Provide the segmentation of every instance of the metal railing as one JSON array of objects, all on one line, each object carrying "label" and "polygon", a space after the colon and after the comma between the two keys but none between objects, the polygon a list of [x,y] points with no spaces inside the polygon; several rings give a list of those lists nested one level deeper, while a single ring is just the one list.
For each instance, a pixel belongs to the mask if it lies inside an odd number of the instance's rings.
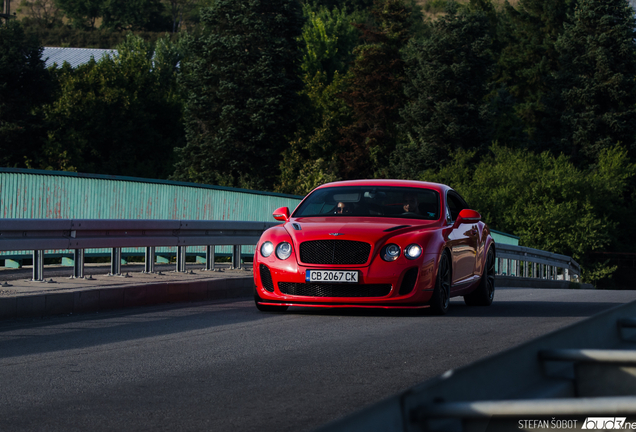
[{"label": "metal railing", "polygon": [[502,275],[529,278],[536,278],[552,280],[557,280],[560,275],[560,280],[569,281],[573,279],[578,280],[580,276],[581,270],[580,265],[569,256],[557,254],[527,247],[496,243],[497,269],[497,274]]},{"label": "metal railing", "polygon": [[[240,245],[255,245],[263,231],[280,223],[271,222],[173,220],[67,219],[0,219],[0,251],[33,251],[33,280],[43,280],[44,250],[73,250],[73,277],[84,277],[84,249],[111,248],[111,274],[121,274],[121,247],[145,247],[145,272],[154,272],[155,247],[171,246],[177,247],[176,271],[185,272],[187,246],[206,246],[206,270],[214,270],[214,245],[233,245],[232,262],[233,268],[240,268]],[[568,281],[580,275],[580,266],[570,257],[527,247],[504,244],[497,244],[498,274],[547,279],[556,279],[560,269],[563,280]]]},{"label": "metal railing", "polygon": [[84,277],[84,249],[107,248],[111,249],[111,263],[110,274],[121,274],[121,247],[145,247],[145,272],[154,272],[154,247],[169,246],[177,247],[176,272],[186,272],[185,258],[188,246],[206,246],[206,270],[214,270],[214,245],[233,245],[232,268],[241,268],[240,251],[241,245],[256,245],[263,231],[280,223],[272,222],[217,221],[185,220],[122,220],[100,219],[0,219],[0,251],[33,251],[33,281],[43,281],[44,250],[72,250],[74,258],[73,277]]}]

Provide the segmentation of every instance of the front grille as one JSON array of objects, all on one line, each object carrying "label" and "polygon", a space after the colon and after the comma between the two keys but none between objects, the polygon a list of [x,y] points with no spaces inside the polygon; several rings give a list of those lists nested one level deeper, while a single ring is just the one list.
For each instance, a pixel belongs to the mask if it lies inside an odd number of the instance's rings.
[{"label": "front grille", "polygon": [[346,265],[359,264],[363,264],[367,262],[371,249],[371,245],[364,242],[345,240],[318,240],[316,241],[307,241],[300,244],[300,256],[301,262],[311,264],[341,264]]},{"label": "front grille", "polygon": [[281,293],[290,295],[318,297],[380,297],[387,296],[391,290],[391,284],[321,284],[301,283],[279,282],[278,286]]},{"label": "front grille", "polygon": [[263,286],[266,290],[270,292],[274,292],[274,287],[270,271],[268,267],[263,264],[260,264],[259,266],[261,282]]},{"label": "front grille", "polygon": [[410,269],[406,272],[399,290],[399,295],[404,295],[408,294],[412,291],[415,286],[418,274],[418,269],[419,268],[415,267]]}]

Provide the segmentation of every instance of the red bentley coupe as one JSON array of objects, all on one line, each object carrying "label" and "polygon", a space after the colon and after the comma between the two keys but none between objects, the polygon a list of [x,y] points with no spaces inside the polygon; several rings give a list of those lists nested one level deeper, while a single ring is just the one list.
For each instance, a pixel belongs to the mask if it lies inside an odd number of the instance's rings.
[{"label": "red bentley coupe", "polygon": [[277,209],[272,216],[284,223],[264,231],[257,245],[254,260],[255,304],[260,311],[283,312],[290,306],[317,307],[399,308],[430,308],[435,314],[447,313],[450,297],[463,296],[467,305],[490,305],[493,301],[495,286],[495,245],[488,228],[477,211],[471,210],[459,194],[446,185],[407,180],[356,180],[330,183],[316,188],[301,202],[291,215],[287,207]]}]

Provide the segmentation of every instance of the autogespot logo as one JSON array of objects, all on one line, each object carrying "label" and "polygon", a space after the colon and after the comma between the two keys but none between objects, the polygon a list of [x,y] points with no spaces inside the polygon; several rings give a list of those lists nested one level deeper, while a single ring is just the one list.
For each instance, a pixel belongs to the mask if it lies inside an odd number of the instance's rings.
[{"label": "autogespot logo", "polygon": [[626,421],[626,417],[588,417],[583,421],[582,429],[587,430],[632,430],[636,429],[636,422],[632,423]]},{"label": "autogespot logo", "polygon": [[[581,429],[584,430],[604,431],[613,430],[636,430],[636,422],[628,422],[626,417],[588,417],[583,421]],[[581,425],[580,420],[560,420],[554,419],[548,420],[518,420],[518,428],[527,430],[534,429],[555,429],[568,430],[577,429],[577,425]]]}]

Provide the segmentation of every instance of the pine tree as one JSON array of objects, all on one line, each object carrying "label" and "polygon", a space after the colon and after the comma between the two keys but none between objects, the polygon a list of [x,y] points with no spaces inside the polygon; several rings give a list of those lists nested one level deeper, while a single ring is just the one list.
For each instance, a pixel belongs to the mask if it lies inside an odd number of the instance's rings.
[{"label": "pine tree", "polygon": [[438,166],[448,160],[450,153],[458,149],[484,149],[489,143],[489,113],[484,98],[488,92],[487,82],[491,75],[493,62],[490,46],[488,17],[482,12],[451,8],[446,16],[440,18],[434,23],[430,37],[413,41],[409,48],[410,53],[407,70],[408,79],[405,90],[410,101],[401,112],[403,120],[402,128],[403,138],[392,156],[392,169],[395,176],[405,178],[417,178],[423,170]]},{"label": "pine tree", "polygon": [[36,166],[35,162],[41,155],[41,151],[46,139],[46,134],[41,107],[52,99],[53,89],[53,80],[41,58],[42,48],[36,38],[26,36],[21,24],[16,20],[8,20],[0,25],[0,166],[21,167]]},{"label": "pine tree", "polygon": [[203,12],[204,33],[190,45],[191,59],[183,64],[184,73],[182,82],[189,94],[185,115],[187,145],[178,152],[180,157],[174,177],[180,180],[259,189],[272,189],[279,170],[279,157],[292,136],[298,117],[296,107],[302,83],[299,77],[300,53],[297,39],[301,32],[303,20],[299,4],[294,0],[218,0],[213,6]]},{"label": "pine tree", "polygon": [[560,57],[561,68],[558,75],[564,107],[561,121],[564,131],[561,143],[575,163],[586,165],[594,162],[601,151],[620,142],[627,148],[633,161],[636,156],[636,47],[634,43],[636,22],[633,10],[626,0],[580,0],[572,18],[572,24],[568,24],[556,44]]},{"label": "pine tree", "polygon": [[404,89],[405,73],[401,50],[407,43],[411,36],[410,27],[411,10],[403,0],[384,0],[376,3],[372,13],[378,23],[377,27],[366,25],[357,25],[363,32],[362,39],[366,42],[356,49],[357,57],[351,69],[352,78],[347,91],[343,92],[341,96],[353,112],[353,124],[341,129],[342,138],[340,139],[342,166],[341,178],[388,177],[389,158],[396,145],[397,132],[396,125],[399,120],[399,111],[405,103]]},{"label": "pine tree", "polygon": [[559,117],[562,109],[559,97],[559,88],[553,76],[559,68],[559,54],[555,48],[555,43],[564,30],[564,24],[568,19],[568,14],[573,11],[575,0],[554,1],[550,0],[521,0],[515,8],[506,2],[502,16],[500,30],[498,37],[502,49],[498,60],[496,81],[502,86],[504,98],[508,93],[512,98],[513,113],[521,120],[530,147],[537,151],[551,150],[556,154],[563,150],[559,148],[560,138],[560,128]]}]

